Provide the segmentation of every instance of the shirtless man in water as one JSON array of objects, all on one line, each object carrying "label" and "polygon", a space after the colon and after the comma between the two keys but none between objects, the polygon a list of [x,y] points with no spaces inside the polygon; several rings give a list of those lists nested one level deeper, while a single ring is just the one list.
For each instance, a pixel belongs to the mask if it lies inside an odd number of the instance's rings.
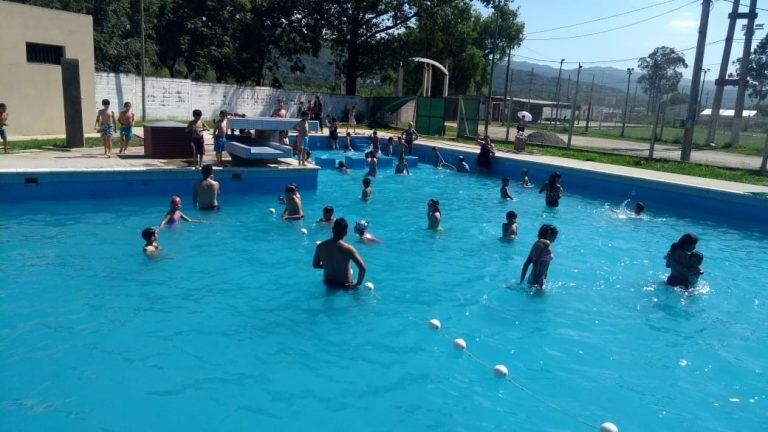
[{"label": "shirtless man in water", "polygon": [[192,201],[194,206],[201,210],[218,210],[219,207],[217,199],[220,191],[220,184],[213,179],[213,167],[211,164],[207,164],[202,167],[201,171],[203,179],[197,182],[196,181],[193,191]]},{"label": "shirtless man in water", "polygon": [[290,185],[285,188],[286,197],[285,200],[285,208],[282,219],[287,221],[290,220],[299,220],[303,219],[303,215],[301,199],[295,186]]},{"label": "shirtless man in water", "polygon": [[[338,218],[334,223],[332,230],[332,238],[319,243],[316,248],[313,260],[313,268],[324,270],[324,283],[329,286],[344,288],[351,288],[361,286],[364,280],[366,272],[366,267],[362,259],[354,247],[344,242],[343,239],[346,235],[348,231],[348,224],[344,218]],[[352,270],[350,266],[350,261],[354,262],[358,269],[357,279],[356,283],[352,283]]]}]

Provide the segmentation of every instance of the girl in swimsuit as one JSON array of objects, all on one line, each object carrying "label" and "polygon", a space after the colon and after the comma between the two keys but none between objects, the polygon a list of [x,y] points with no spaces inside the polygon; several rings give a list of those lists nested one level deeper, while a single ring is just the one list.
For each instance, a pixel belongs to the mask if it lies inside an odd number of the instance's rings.
[{"label": "girl in swimsuit", "polygon": [[368,155],[368,159],[369,169],[367,173],[366,172],[365,177],[375,177],[377,176],[378,168],[378,161],[377,156],[373,152],[369,152]]},{"label": "girl in swimsuit", "polygon": [[[687,233],[681,236],[679,240],[671,245],[670,249],[665,256],[666,262],[666,267],[670,268],[671,272],[666,281],[667,284],[674,287],[681,287],[687,290],[692,286],[691,281],[697,282],[699,276],[704,273],[699,266],[703,259],[703,255],[694,251],[698,242],[698,237],[693,234]],[[693,261],[690,257],[695,253],[701,256],[699,261],[699,256],[694,256]]]},{"label": "girl in swimsuit", "polygon": [[558,231],[556,226],[545,224],[540,227],[538,234],[538,239],[534,244],[523,266],[520,279],[520,283],[524,282],[529,266],[532,266],[531,273],[528,279],[528,285],[536,289],[543,289],[548,272],[549,266],[554,257],[551,250],[551,245],[557,237]]},{"label": "girl in swimsuit", "polygon": [[177,224],[182,220],[189,222],[196,222],[184,215],[181,210],[181,199],[177,196],[172,196],[170,203],[170,208],[166,214],[161,222],[160,227],[173,225]]},{"label": "girl in swimsuit", "polygon": [[430,199],[427,204],[428,206],[427,214],[428,222],[428,229],[436,231],[441,231],[440,225],[442,217],[441,211],[439,207],[440,204],[438,200],[434,199]]},{"label": "girl in swimsuit", "polygon": [[555,172],[550,175],[548,180],[540,189],[539,194],[546,192],[545,197],[545,202],[548,207],[559,207],[559,200],[563,197],[564,191],[559,182],[561,178],[561,174],[559,172]]}]

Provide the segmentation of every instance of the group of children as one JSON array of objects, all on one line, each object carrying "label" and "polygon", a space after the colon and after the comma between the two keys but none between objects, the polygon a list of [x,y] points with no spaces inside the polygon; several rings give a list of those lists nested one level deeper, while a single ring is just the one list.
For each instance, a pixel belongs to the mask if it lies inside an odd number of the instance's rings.
[{"label": "group of children", "polygon": [[98,110],[94,128],[99,132],[104,148],[104,156],[111,159],[112,145],[112,141],[120,124],[119,131],[120,149],[118,154],[124,154],[126,151],[133,137],[133,127],[135,123],[135,116],[130,102],[123,103],[123,110],[119,112],[117,117],[110,107],[111,103],[108,99],[102,99],[102,109]]}]

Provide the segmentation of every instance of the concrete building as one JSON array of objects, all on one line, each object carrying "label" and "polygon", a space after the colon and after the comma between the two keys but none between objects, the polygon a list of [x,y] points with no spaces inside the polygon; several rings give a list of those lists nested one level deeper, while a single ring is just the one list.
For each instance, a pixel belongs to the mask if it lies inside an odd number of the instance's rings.
[{"label": "concrete building", "polygon": [[61,64],[61,57],[78,59],[79,63],[84,131],[92,132],[97,106],[94,106],[94,57],[92,16],[20,4],[0,1],[0,89],[0,101],[9,106],[8,132],[9,136],[32,135],[63,135],[65,130]]}]

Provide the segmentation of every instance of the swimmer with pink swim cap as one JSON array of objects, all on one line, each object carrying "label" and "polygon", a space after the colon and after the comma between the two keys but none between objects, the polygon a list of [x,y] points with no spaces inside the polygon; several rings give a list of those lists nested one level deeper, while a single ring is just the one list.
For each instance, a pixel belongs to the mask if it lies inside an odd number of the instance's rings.
[{"label": "swimmer with pink swim cap", "polygon": [[159,227],[167,226],[176,225],[182,220],[189,222],[201,222],[199,221],[193,220],[186,216],[181,210],[181,201],[180,197],[176,196],[172,196],[170,203],[170,208],[164,217]]}]

